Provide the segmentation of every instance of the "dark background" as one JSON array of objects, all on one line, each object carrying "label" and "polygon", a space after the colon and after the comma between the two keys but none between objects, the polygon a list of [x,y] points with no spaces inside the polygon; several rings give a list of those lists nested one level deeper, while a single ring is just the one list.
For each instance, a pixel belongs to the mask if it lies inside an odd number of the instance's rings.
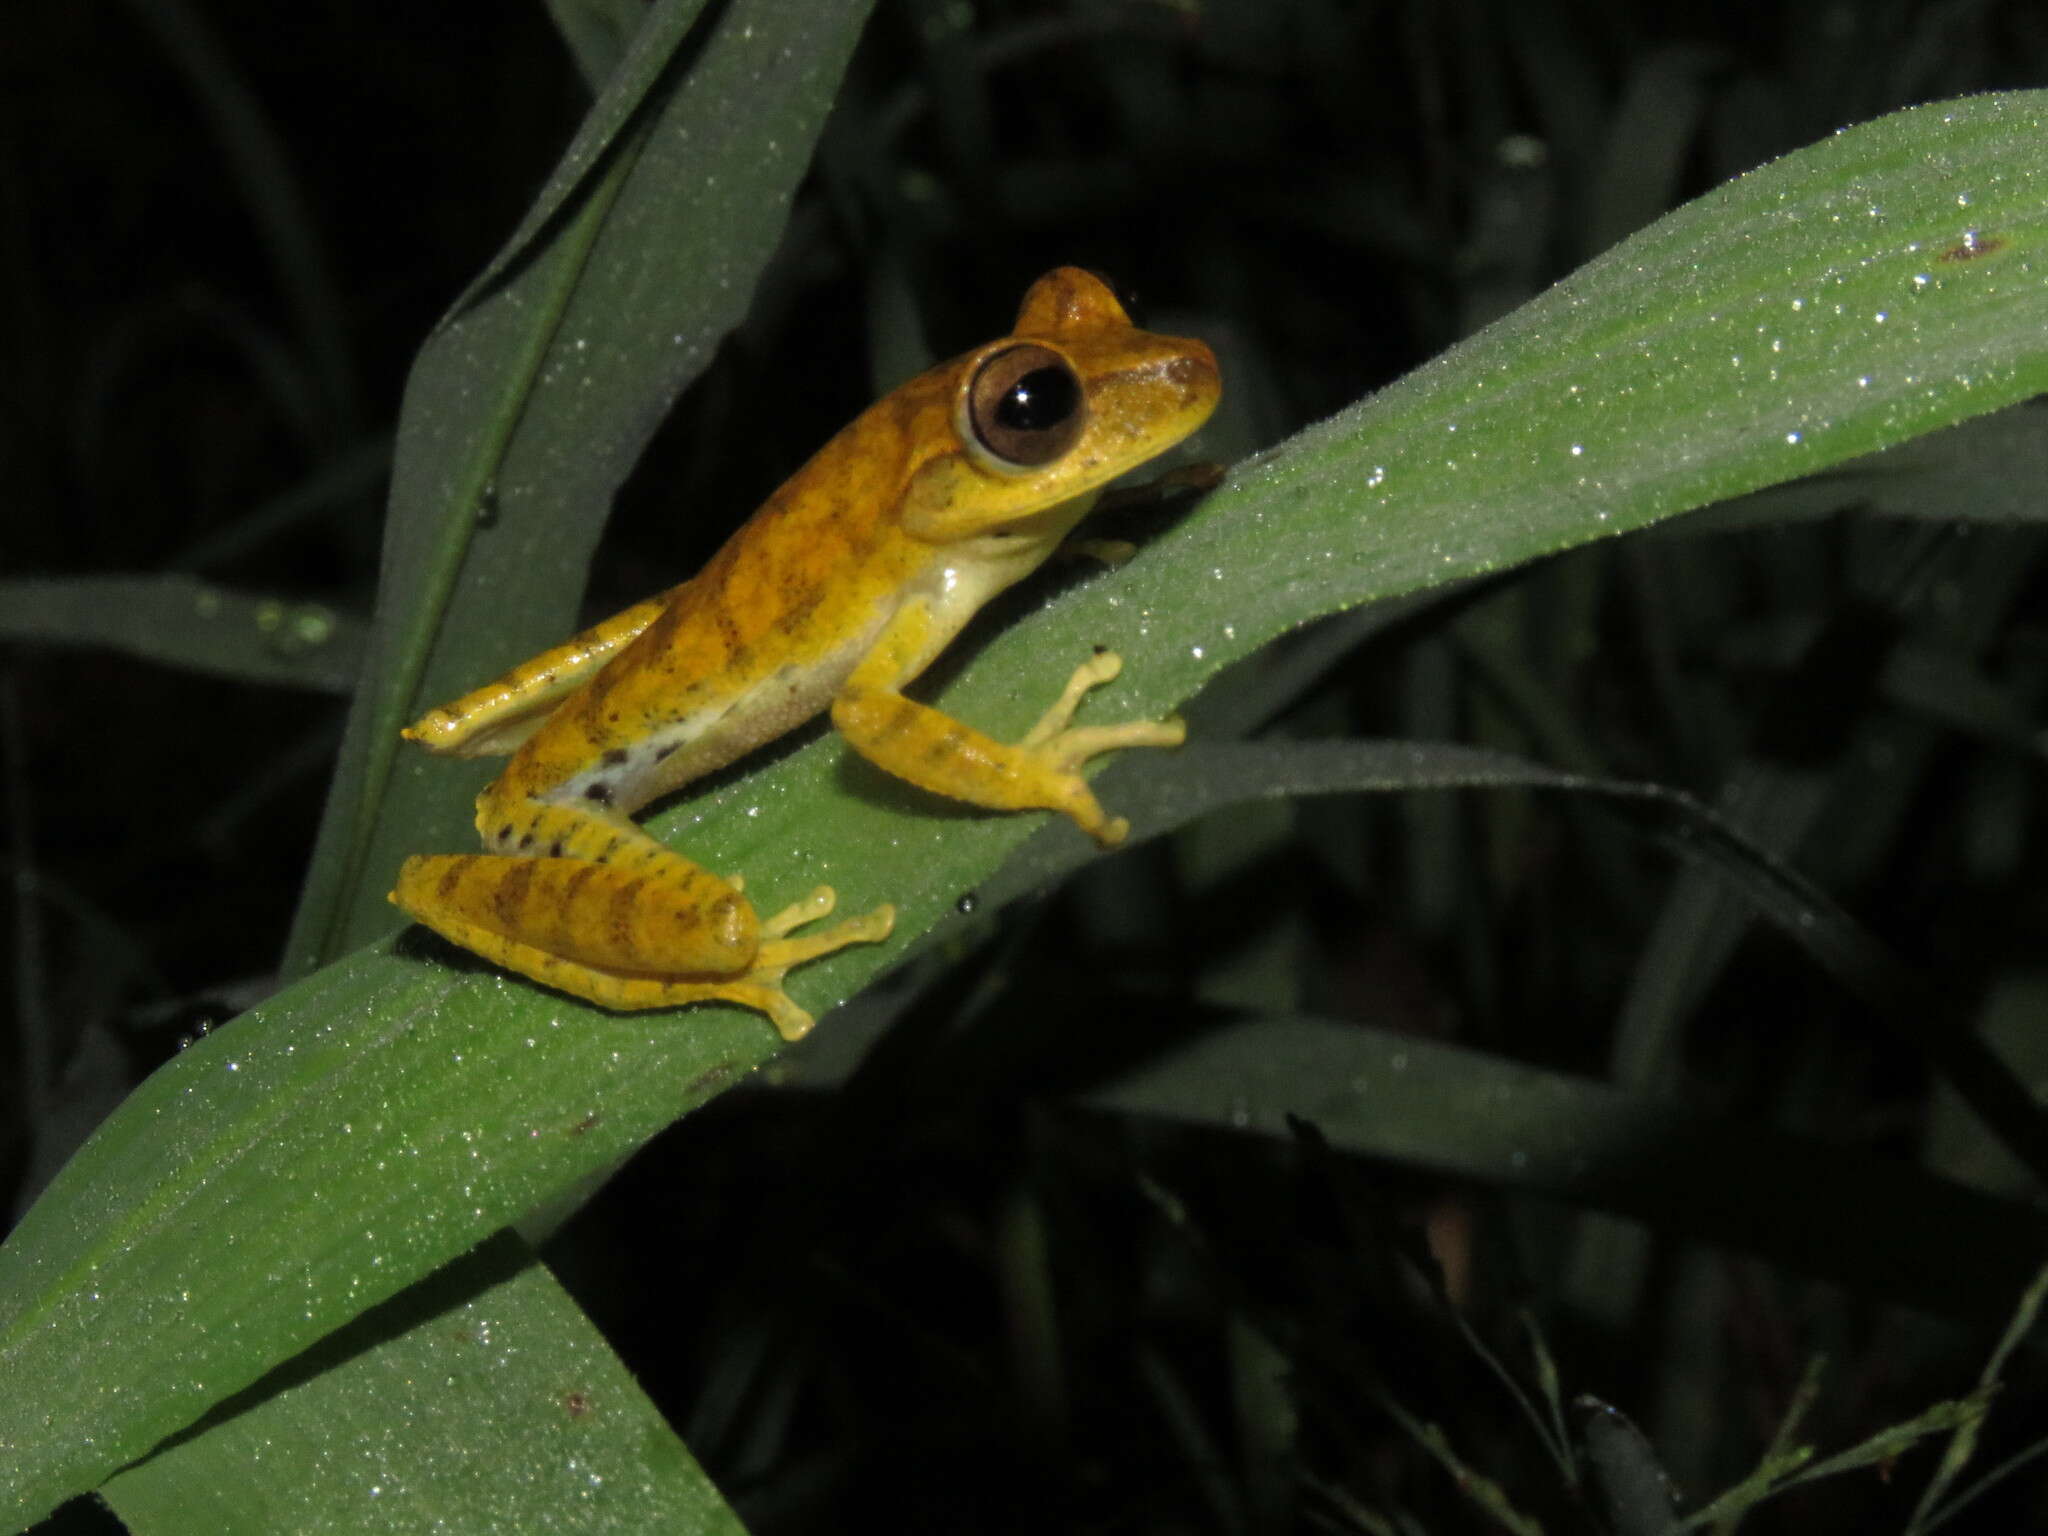
[{"label": "dark background", "polygon": [[[841,1092],[732,1093],[670,1132],[559,1237],[548,1254],[756,1530],[1366,1531],[1351,1507],[1403,1512],[1428,1532],[1497,1529],[1389,1419],[1399,1401],[1552,1530],[1604,1530],[1419,1279],[1425,1240],[1477,1332],[1527,1376],[1519,1307],[1538,1317],[1565,1382],[1634,1416],[1696,1501],[1753,1465],[1813,1351],[1832,1359],[1806,1434],[1836,1448],[1969,1389],[2010,1295],[1938,1320],[1742,1255],[1700,1249],[1674,1208],[1627,1287],[1586,1283],[1599,1232],[1580,1213],[1291,1144],[1096,1115],[1065,1103],[1095,1041],[1165,1038],[1207,1009],[1269,1000],[1600,1077],[1674,871],[1662,853],[1559,798],[1379,796],[1289,808],[1015,911],[994,961],[935,982]],[[2033,5],[1338,4],[1304,0],[952,7],[883,0],[755,313],[677,410],[627,492],[590,582],[593,617],[684,577],[709,550],[679,543],[663,510],[679,497],[737,520],[873,393],[880,294],[913,293],[935,354],[997,334],[1032,275],[1068,260],[1112,273],[1156,320],[1228,347],[1233,450],[1271,443],[1417,365],[1675,203],[1835,129],[1918,101],[2048,79],[2048,24]],[[540,5],[135,4],[14,6],[0,35],[0,577],[189,570],[225,586],[366,615],[377,573],[381,464],[411,352],[535,194],[588,97]],[[1899,645],[1943,645],[1985,562],[2024,573],[1971,660],[2038,731],[2048,660],[2038,534],[2026,525],[1951,536],[1844,508],[1825,518],[1675,531],[1576,552],[1417,616],[1362,647],[1281,723],[1299,734],[1433,735],[1537,752],[1553,741],[1459,626],[1506,624],[1572,730],[1606,768],[1720,799],[1764,777],[1812,784],[1821,811],[1786,853],[2010,1049],[2043,1034],[2040,748],[1913,713],[1875,675]],[[40,888],[9,903],[14,990],[60,1022],[61,1062],[5,1046],[7,1079],[69,1067],[83,1103],[114,1095],[262,984],[281,950],[342,724],[339,697],[202,677],[50,636],[0,646],[11,858]],[[1881,1222],[1885,1167],[1916,1162],[2038,1199],[1941,1101],[1933,1075],[1785,940],[1756,931],[1701,977],[1663,1081],[1672,1096],[1865,1154],[1866,1174],[1841,1192]],[[1900,1530],[1931,1461],[1929,1452],[1766,1505],[1748,1531]],[[2038,1359],[2020,1357],[1978,1465],[2019,1450],[2042,1402]],[[2048,1520],[2048,1481],[2016,1477],[1949,1528],[2018,1531]],[[29,1124],[13,1121],[0,1160],[18,1196],[37,1182]],[[1135,882],[1147,893],[1143,921],[1104,922]],[[1869,754],[1911,748],[1879,782]]]}]

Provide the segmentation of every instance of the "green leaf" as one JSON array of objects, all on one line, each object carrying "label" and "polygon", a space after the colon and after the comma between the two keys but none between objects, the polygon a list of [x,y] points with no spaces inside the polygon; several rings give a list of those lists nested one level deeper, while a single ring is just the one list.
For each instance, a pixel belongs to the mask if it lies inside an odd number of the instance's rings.
[{"label": "green leaf", "polygon": [[305,894],[287,947],[286,974],[299,974],[393,927],[382,895],[404,853],[468,837],[466,798],[411,764],[397,772],[398,730],[423,697],[448,698],[573,630],[583,574],[615,492],[671,403],[745,311],[868,9],[857,3],[813,14],[759,0],[736,0],[695,53],[691,29],[702,0],[666,0],[656,5],[525,222],[424,346],[408,382],[397,443],[379,603],[367,661]]},{"label": "green leaf", "polygon": [[[215,1412],[204,1427],[207,1455],[182,1454],[192,1442],[121,1472],[101,1492],[130,1529],[263,1536],[278,1532],[548,1530],[641,1532],[672,1529],[739,1536],[743,1529],[660,1414],[563,1290],[507,1236],[448,1267],[389,1307],[374,1309]],[[416,1351],[383,1348],[395,1331],[430,1316],[433,1323],[412,1330]]]},{"label": "green leaf", "polygon": [[0,640],[28,640],[53,645],[109,647],[152,661],[250,682],[345,693],[355,686],[364,642],[362,621],[317,605],[237,593],[181,574],[144,576],[97,576],[0,581]]},{"label": "green leaf", "polygon": [[[1883,1167],[1841,1150],[1584,1079],[1354,1021],[1296,1016],[1211,1020],[1124,1074],[1088,1088],[1082,1101],[1101,1110],[1290,1139],[1289,1116],[1302,1116],[1344,1151],[1657,1222],[1677,1221],[1691,1238],[1767,1255],[1783,1265],[1936,1313],[1974,1318],[2025,1281],[2048,1239],[2048,1223],[2023,1206],[1905,1167]],[[1897,1223],[1873,1227],[1860,1193],[1879,1185]],[[1972,1254],[1969,1267],[1950,1261],[1957,1251]]]},{"label": "green leaf", "polygon": [[580,73],[593,91],[600,90],[638,35],[644,9],[634,0],[545,0],[551,17],[574,56]]},{"label": "green leaf", "polygon": [[[1124,569],[1076,588],[986,646],[945,700],[963,719],[1004,732],[1026,724],[1093,643],[1116,647],[1130,665],[1090,718],[1158,713],[1276,635],[1338,608],[1471,576],[1824,466],[2036,392],[2048,384],[2048,288],[2030,255],[2048,225],[2048,145],[2039,93],[1917,109],[1835,136],[1684,208],[1413,377],[1243,468],[1177,530]],[[359,952],[200,1043],[143,1086],[58,1179],[0,1254],[0,1475],[18,1519],[88,1486],[351,1318],[479,1242],[544,1197],[603,1167],[778,1048],[758,1016],[714,1007],[640,1018],[605,1016],[414,939]],[[1034,823],[945,809],[866,768],[828,738],[653,819],[652,826],[715,868],[743,870],[765,906],[828,880],[849,909],[898,902],[899,940],[829,958],[794,978],[797,997],[815,1009],[849,993],[952,913]],[[468,508],[497,471],[502,514],[486,543],[510,539],[557,574],[565,564],[538,506],[450,394],[400,456],[401,507]],[[380,681],[360,711],[343,803],[374,804],[402,700],[411,689]],[[433,537],[395,523],[396,576],[392,613],[438,607]],[[456,342],[492,337],[486,381],[535,340],[462,322]],[[406,794],[463,810],[454,775],[426,764]],[[452,827],[445,843],[349,844],[366,874],[419,847],[462,847]],[[350,930],[331,894],[313,942]],[[609,458],[634,434],[611,427],[583,451]],[[504,593],[465,585],[463,600],[508,609]],[[547,332],[557,349],[583,333],[580,321]]]}]

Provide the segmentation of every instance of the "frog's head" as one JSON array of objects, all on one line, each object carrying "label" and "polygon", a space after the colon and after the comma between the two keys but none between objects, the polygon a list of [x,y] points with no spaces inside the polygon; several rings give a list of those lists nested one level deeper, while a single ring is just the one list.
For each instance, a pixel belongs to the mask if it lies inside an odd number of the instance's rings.
[{"label": "frog's head", "polygon": [[947,430],[922,434],[929,451],[911,468],[902,503],[902,526],[917,538],[942,544],[1017,527],[1055,543],[1087,509],[1102,486],[1178,443],[1205,423],[1221,396],[1220,374],[1212,350],[1199,340],[1158,335],[1136,328],[1107,284],[1085,270],[1067,267],[1044,275],[1027,291],[1012,334],[962,355],[917,380],[926,410],[946,412]]}]

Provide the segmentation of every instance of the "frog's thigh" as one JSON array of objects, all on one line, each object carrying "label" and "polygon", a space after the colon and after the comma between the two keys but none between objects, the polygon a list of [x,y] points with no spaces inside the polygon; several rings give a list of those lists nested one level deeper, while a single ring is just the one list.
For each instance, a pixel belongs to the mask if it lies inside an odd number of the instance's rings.
[{"label": "frog's thigh", "polygon": [[733,887],[664,849],[662,863],[692,872],[697,880],[681,882],[581,859],[466,855],[415,857],[403,865],[392,899],[421,922],[495,964],[608,1009],[637,1011],[710,1001],[729,1002],[764,1012],[786,1040],[809,1032],[814,1020],[781,989],[789,968],[854,943],[880,942],[894,923],[888,905],[820,930],[792,932],[832,912],[834,894],[824,886],[763,924]]},{"label": "frog's thigh", "polygon": [[622,975],[570,959],[486,926],[448,904],[420,896],[417,886],[446,877],[441,858],[414,859],[403,869],[392,899],[444,937],[503,968],[606,1009],[640,1011],[706,1001],[727,1001],[763,1011],[786,1039],[798,1039],[812,1027],[812,1018],[775,985],[742,977],[722,980],[682,982],[657,975]]},{"label": "frog's thigh", "polygon": [[1123,747],[1179,745],[1186,733],[1178,720],[1076,728],[1067,723],[1086,692],[1116,676],[1121,662],[1104,652],[1079,665],[1059,699],[1021,742],[1006,745],[900,693],[898,688],[930,658],[930,619],[921,603],[910,603],[900,610],[872,651],[857,666],[831,709],[835,725],[855,748],[886,771],[933,792],[996,810],[1046,809],[1063,812],[1105,846],[1121,841],[1129,827],[1121,818],[1108,818],[1078,770],[1090,758]]},{"label": "frog's thigh", "polygon": [[393,899],[410,914],[455,941],[495,959],[505,946],[527,946],[549,959],[549,974],[541,975],[527,965],[502,962],[582,996],[593,994],[562,979],[561,967],[661,976],[720,977],[742,972],[752,965],[759,947],[759,923],[744,896],[723,881],[664,849],[654,869],[637,862],[610,864],[584,858],[448,855],[411,858],[402,867]]}]

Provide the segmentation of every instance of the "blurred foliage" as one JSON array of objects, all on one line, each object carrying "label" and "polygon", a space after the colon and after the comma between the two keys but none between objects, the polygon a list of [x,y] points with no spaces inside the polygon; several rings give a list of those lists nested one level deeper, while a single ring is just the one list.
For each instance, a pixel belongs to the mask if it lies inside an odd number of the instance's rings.
[{"label": "blurred foliage", "polygon": [[[1902,1426],[1974,1439],[1948,1497],[2028,1446],[2044,1411],[2038,1348],[2008,1355],[1988,1418],[1970,1396],[2017,1297],[2039,1191],[1909,1044],[1725,887],[1575,796],[1523,787],[1286,799],[1234,810],[1006,909],[970,953],[928,955],[769,1076],[680,1123],[559,1232],[545,1255],[753,1530],[1634,1531],[1667,1473],[1686,1508]],[[1913,102],[2048,80],[2048,24],[2027,4],[1678,5],[886,0],[876,11],[754,303],[647,452],[595,557],[586,616],[672,583],[876,389],[988,332],[1038,271],[1079,260],[1135,288],[1154,326],[1208,336],[1227,359],[1231,401],[1207,448],[1236,457],[1397,378],[1677,203],[1837,128]],[[620,6],[271,7],[234,0],[134,0],[127,8],[20,8],[0,104],[0,291],[10,342],[0,378],[0,577],[79,583],[154,573],[358,633],[375,587],[389,431],[413,352],[526,211],[631,22]],[[1299,686],[1268,690],[1267,735],[1452,740],[1686,790],[1794,867],[1924,973],[2025,1082],[2048,1074],[2041,719],[2048,688],[2037,417],[2013,412],[1917,477],[1876,468],[1757,496],[1294,643]],[[14,981],[0,1079],[20,1086],[3,1152],[19,1207],[109,1107],[191,1032],[265,989],[302,883],[342,713],[318,680],[200,661],[127,614],[51,621],[0,653]],[[1679,1130],[1624,1198],[1456,1155],[1487,1135],[1500,1072],[1600,1079],[1612,1102],[1556,1090],[1561,1124],[1621,1106]],[[1272,1115],[1241,1056],[1174,1052],[1242,1021],[1293,1017],[1301,1072],[1415,1073],[1414,1140],[1374,1156],[1362,1133]],[[1899,1439],[1883,1456],[1758,1505],[1743,1531],[1905,1531],[1936,1459]],[[1939,1309],[1896,1306],[1935,1180],[2015,1234],[2019,1254],[1949,1236],[1928,1255],[1953,1281]],[[1941,1529],[2014,1531],[2048,1524],[2048,1481],[2025,1461]],[[1219,1109],[1203,1121],[1145,1112],[1145,1070],[1193,1072]],[[1850,1263],[1815,1259],[1815,1209],[1865,1234]],[[672,506],[720,509],[677,535]]]}]

